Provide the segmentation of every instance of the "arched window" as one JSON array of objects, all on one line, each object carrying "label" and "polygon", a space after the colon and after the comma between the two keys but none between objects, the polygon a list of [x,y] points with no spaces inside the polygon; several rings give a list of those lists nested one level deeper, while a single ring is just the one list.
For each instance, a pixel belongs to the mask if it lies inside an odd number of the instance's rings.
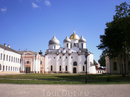
[{"label": "arched window", "polygon": [[61,65],[59,68],[59,71],[61,71]]},{"label": "arched window", "polygon": [[0,65],[0,71],[1,69],[1,63]]},{"label": "arched window", "polygon": [[65,68],[67,72],[67,65]]},{"label": "arched window", "polygon": [[51,72],[53,70],[53,66],[51,66]]},{"label": "arched window", "polygon": [[77,62],[73,62],[73,66],[77,66]]},{"label": "arched window", "polygon": [[83,49],[83,42],[81,45]]},{"label": "arched window", "polygon": [[76,45],[76,43],[74,43],[74,48]]},{"label": "arched window", "polygon": [[68,48],[68,44],[67,42],[67,46]]},{"label": "arched window", "polygon": [[114,70],[117,70],[117,64],[118,63],[114,62]]},{"label": "arched window", "polygon": [[85,66],[83,66],[83,71],[85,71]]}]

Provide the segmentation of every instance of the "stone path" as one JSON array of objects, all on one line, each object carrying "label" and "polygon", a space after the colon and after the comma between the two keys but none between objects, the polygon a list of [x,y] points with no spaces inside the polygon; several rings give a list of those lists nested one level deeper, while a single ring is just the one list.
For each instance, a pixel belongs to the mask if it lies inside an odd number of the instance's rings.
[{"label": "stone path", "polygon": [[117,84],[101,85],[39,85],[23,84],[0,84],[0,97],[130,97],[130,84]]}]

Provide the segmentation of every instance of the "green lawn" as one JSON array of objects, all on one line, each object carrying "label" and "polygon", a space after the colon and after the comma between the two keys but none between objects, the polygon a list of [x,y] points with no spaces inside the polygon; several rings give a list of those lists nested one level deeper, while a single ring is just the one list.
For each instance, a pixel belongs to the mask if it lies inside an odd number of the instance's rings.
[{"label": "green lawn", "polygon": [[[6,83],[23,84],[85,84],[85,75],[81,74],[21,74],[17,75],[0,75],[0,83]],[[129,84],[130,82],[130,76],[126,75],[126,77],[122,77],[122,75],[110,75],[106,74],[102,75],[97,74],[93,75],[95,74],[88,74],[88,84]]]}]

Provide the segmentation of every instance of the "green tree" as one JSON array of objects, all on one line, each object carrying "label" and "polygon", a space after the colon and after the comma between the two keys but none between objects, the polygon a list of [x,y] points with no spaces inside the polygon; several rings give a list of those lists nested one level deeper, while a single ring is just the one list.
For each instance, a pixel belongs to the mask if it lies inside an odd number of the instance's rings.
[{"label": "green tree", "polygon": [[[98,49],[102,49],[104,53],[108,53],[106,54],[110,57],[108,58],[112,58],[120,56],[120,57],[122,61],[123,59],[124,63],[122,66],[122,75],[125,76],[125,71],[124,67],[125,68],[127,63],[126,62],[126,58],[128,57],[127,54],[130,50],[130,6],[125,2],[123,3],[118,6],[116,6],[116,13],[113,18],[113,21],[109,22],[110,23],[106,23],[106,27],[107,27],[105,30],[105,35],[101,35],[100,38],[101,44],[97,45]],[[122,62],[121,63],[122,65]]]},{"label": "green tree", "polygon": [[101,67],[102,66],[106,66],[105,61],[105,55],[100,55],[100,59],[98,61]]}]

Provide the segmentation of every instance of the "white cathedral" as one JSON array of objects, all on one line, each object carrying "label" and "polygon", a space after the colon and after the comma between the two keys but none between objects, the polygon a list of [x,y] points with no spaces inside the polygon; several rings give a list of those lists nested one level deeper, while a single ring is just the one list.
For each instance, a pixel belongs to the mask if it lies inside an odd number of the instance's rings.
[{"label": "white cathedral", "polygon": [[[69,39],[68,36],[64,39],[63,44],[64,42],[64,47],[60,47],[60,41],[56,38],[55,34],[53,37],[49,42],[49,48],[45,53],[45,65],[44,67],[45,73],[85,73],[86,71],[86,67],[85,60],[86,62],[85,54],[87,50],[86,45],[86,41],[82,35],[80,39],[79,37],[75,32],[75,30],[72,35],[71,35]],[[93,64],[93,55],[90,51],[89,54],[87,58],[87,72],[90,73],[96,73],[96,69],[94,65]]]}]

